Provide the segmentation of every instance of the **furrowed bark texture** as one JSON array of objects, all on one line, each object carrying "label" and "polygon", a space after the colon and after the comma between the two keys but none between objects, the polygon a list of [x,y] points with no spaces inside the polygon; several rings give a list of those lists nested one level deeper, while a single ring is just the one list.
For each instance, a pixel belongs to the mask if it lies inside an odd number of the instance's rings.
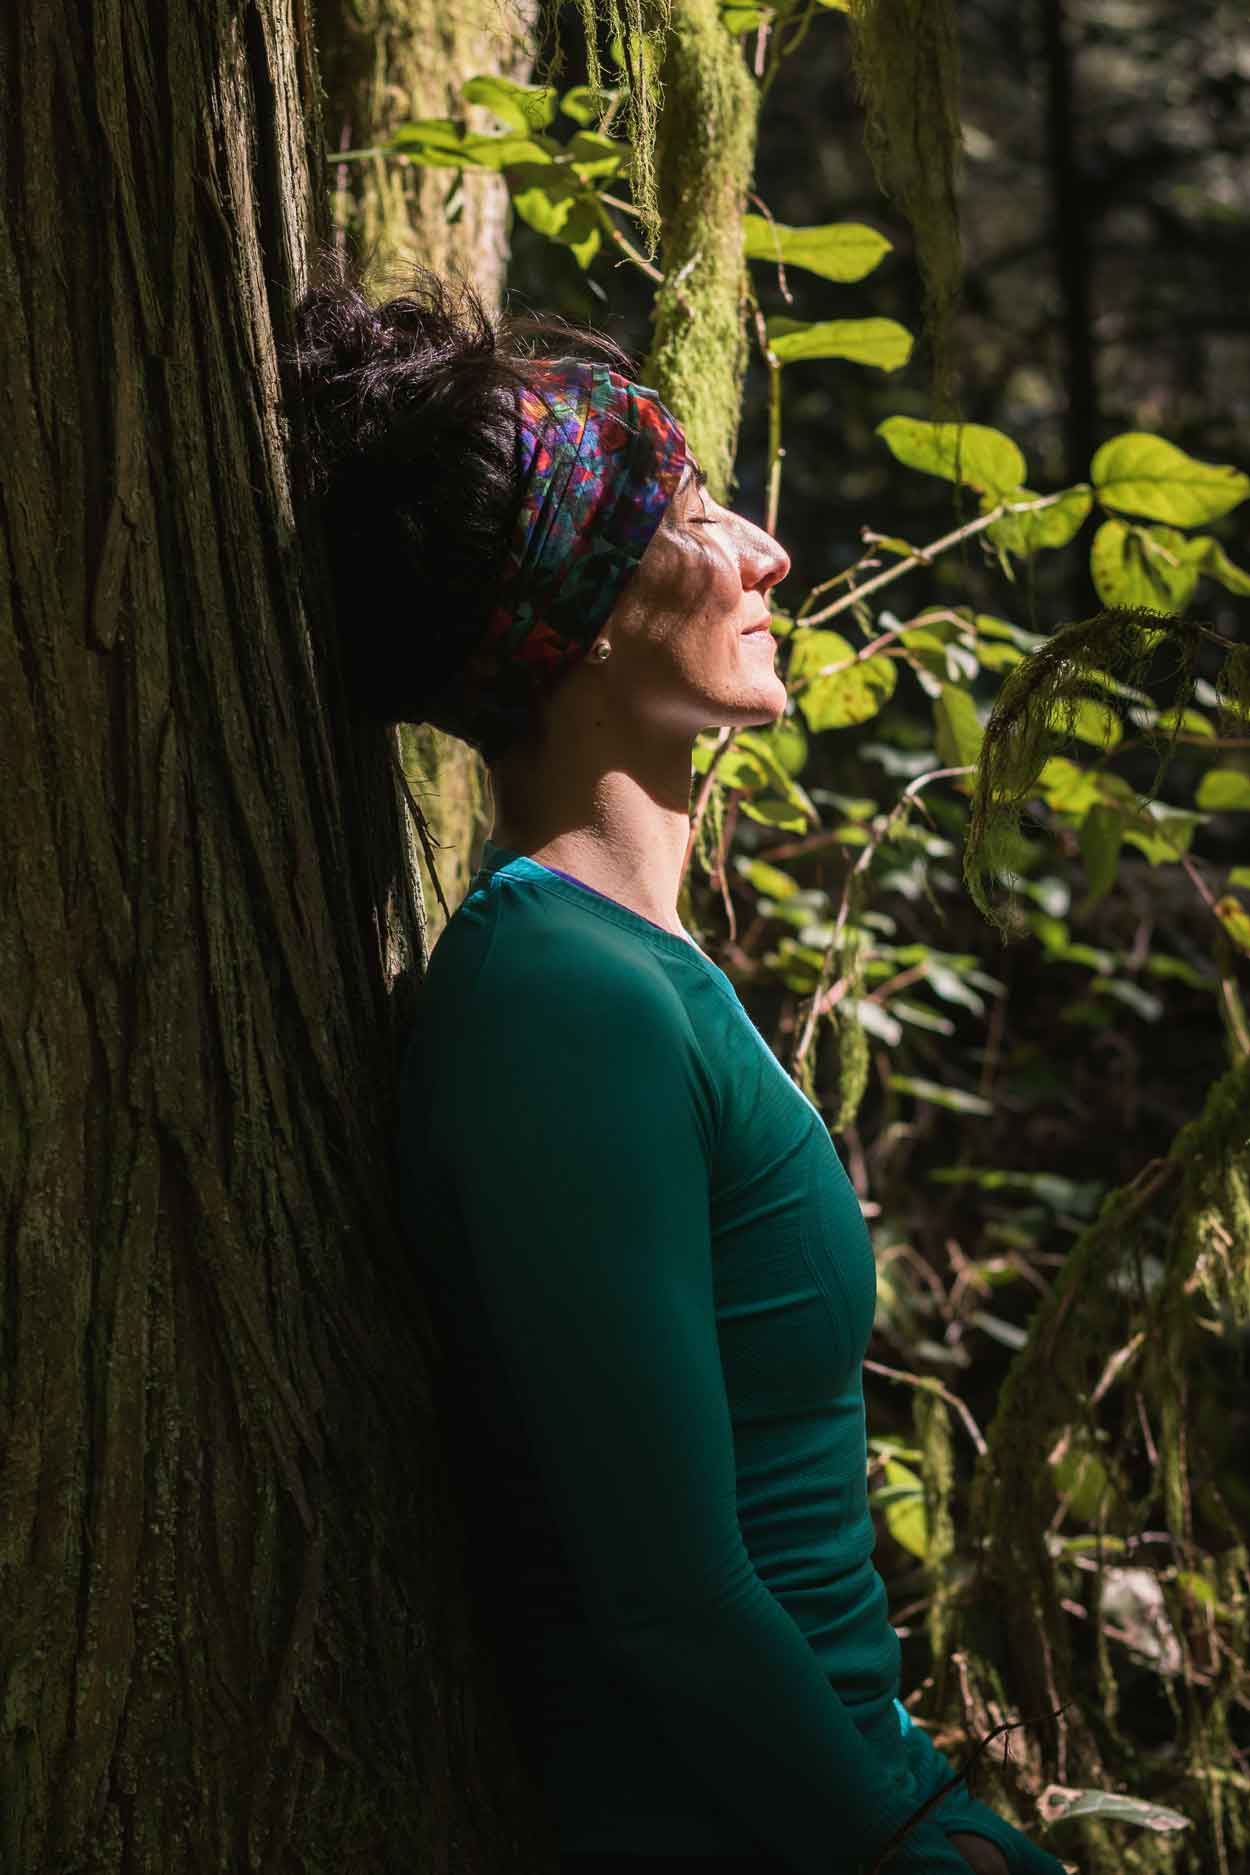
[{"label": "furrowed bark texture", "polygon": [[330,634],[298,544],[273,346],[289,342],[322,136],[306,0],[170,0],[161,9],[21,0],[0,17],[0,108],[7,158],[0,208],[0,1179],[5,1231],[0,1307],[0,1866],[6,1875],[207,1871],[498,1871],[541,1866],[513,1840],[521,1802],[498,1763],[482,1789],[476,1754],[491,1713],[462,1694],[476,1672],[430,1395],[435,1352],[395,1225],[389,1157],[396,1048],[410,1012],[422,939],[410,841],[381,737],[346,722]]},{"label": "furrowed bark texture", "polygon": [[659,189],[664,228],[660,262],[666,280],[656,294],[654,340],[642,375],[680,419],[717,499],[729,498],[747,353],[742,218],[753,169],[758,111],[758,88],[747,70],[741,45],[722,25],[717,0],[676,0],[662,69],[664,100],[659,135]]},{"label": "furrowed bark texture", "polygon": [[[423,117],[464,116],[474,130],[494,129],[495,121],[482,107],[463,107],[458,93],[465,80],[482,73],[528,81],[532,59],[533,23],[528,9],[512,0],[469,0],[453,11],[433,0],[325,0],[318,12],[318,47],[331,149],[372,147],[384,141],[402,121]],[[365,253],[375,255],[370,278],[378,299],[399,290],[405,270],[416,262],[442,274],[464,274],[491,306],[500,301],[507,262],[509,209],[506,185],[497,174],[428,169],[381,157],[337,167],[334,212],[337,229],[350,232]],[[436,857],[440,883],[452,911],[463,897],[492,820],[485,765],[469,746],[427,724],[402,728],[400,744],[405,770],[439,847]],[[429,944],[435,941],[446,923],[422,854],[418,857]]]}]

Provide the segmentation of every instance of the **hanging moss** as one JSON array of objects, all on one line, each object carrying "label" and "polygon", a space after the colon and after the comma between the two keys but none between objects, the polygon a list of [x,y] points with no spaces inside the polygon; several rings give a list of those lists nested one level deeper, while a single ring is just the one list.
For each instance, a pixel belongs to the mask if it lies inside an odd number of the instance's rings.
[{"label": "hanging moss", "polygon": [[[1250,1063],[1242,1061],[1214,1084],[1201,1115],[1179,1132],[1166,1159],[1148,1166],[1135,1183],[1111,1195],[1071,1249],[1055,1291],[1040,1309],[1004,1386],[974,1490],[970,1539],[982,1574],[972,1606],[957,1611],[962,1641],[982,1674],[990,1661],[1014,1690],[1024,1716],[1046,1715],[1065,1697],[1063,1763],[1053,1725],[1038,1728],[1049,1775],[1066,1784],[1105,1785],[1174,1804],[1198,1826],[1179,1843],[1142,1832],[1129,1848],[1116,1830],[1089,1829],[1081,1864],[1097,1875],[1132,1867],[1143,1875],[1237,1867],[1250,1833],[1250,1790],[1224,1773],[1233,1759],[1227,1719],[1235,1697],[1244,1695],[1244,1649],[1249,1580],[1243,1532],[1224,1500],[1214,1456],[1194,1434],[1203,1392],[1218,1385],[1212,1342],[1195,1321],[1195,1276],[1227,1312],[1231,1331],[1250,1323]],[[1076,1672],[1059,1562],[1044,1538],[1055,1512],[1057,1483],[1050,1460],[1058,1444],[1097,1452],[1107,1485],[1099,1521],[1114,1541],[1163,1522],[1199,1613],[1173,1625],[1190,1663],[1214,1626],[1222,1643],[1198,1682],[1186,1675],[1173,1699],[1176,1736],[1165,1756],[1141,1760],[1119,1732],[1105,1674]],[[1140,1476],[1143,1459],[1138,1394],[1154,1433],[1147,1496],[1130,1501],[1125,1483],[1131,1450]],[[1140,1333],[1140,1364],[1123,1385],[1099,1388],[1110,1354],[1126,1347]],[[1146,1246],[1163,1271],[1151,1285],[1142,1280],[1142,1258]],[[1151,1552],[1139,1552],[1133,1566],[1147,1567]],[[1221,1585],[1206,1599],[1200,1584]]]},{"label": "hanging moss", "polygon": [[[631,153],[630,184],[648,255],[653,257],[660,242],[661,224],[655,158],[658,127],[663,94],[660,74],[671,23],[671,0],[577,0],[584,35],[588,85],[596,89],[622,88],[626,91],[625,130]],[[538,23],[539,48],[536,72],[543,83],[555,81],[564,63],[557,31],[561,0],[543,0]],[[600,32],[606,32],[616,64],[615,75],[605,76],[600,49]]]},{"label": "hanging moss", "polygon": [[866,146],[879,186],[896,203],[911,224],[926,301],[926,324],[932,355],[935,414],[953,414],[951,333],[961,276],[961,251],[956,186],[961,146],[958,49],[954,0],[849,0],[854,68],[866,116]]},{"label": "hanging moss", "polygon": [[[1166,641],[1180,653],[1172,725],[1154,738],[1160,759],[1148,792],[1156,795],[1196,682],[1198,653],[1207,629],[1191,621],[1142,610],[1108,609],[1089,619],[1057,629],[1050,640],[1007,674],[999,689],[984,735],[965,846],[964,877],[975,904],[1006,933],[1009,927],[1008,909],[990,905],[986,883],[994,873],[1011,872],[1011,854],[1018,844],[1021,809],[1032,794],[1044,764],[1073,733],[1078,710],[1085,700],[1105,705],[1110,701],[1104,676],[1138,688],[1159,643]],[[1233,696],[1248,674],[1231,668],[1235,659],[1229,658],[1220,679],[1222,689]]]}]

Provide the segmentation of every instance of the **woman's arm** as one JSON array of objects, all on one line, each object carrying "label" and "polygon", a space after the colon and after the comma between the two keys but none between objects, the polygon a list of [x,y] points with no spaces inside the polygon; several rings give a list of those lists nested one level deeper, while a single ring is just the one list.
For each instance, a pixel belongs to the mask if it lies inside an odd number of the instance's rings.
[{"label": "woman's arm", "polygon": [[[490,996],[482,982],[439,1111],[438,1149],[458,1191],[477,1278],[588,1608],[605,1645],[647,1696],[659,1732],[758,1843],[805,1875],[866,1868],[915,1806],[869,1749],[796,1624],[755,1573],[738,1526],[733,1438],[716,1333],[708,1208],[717,1096],[679,998],[664,981],[551,972],[522,995]],[[926,1818],[891,1860],[890,1869],[968,1875],[968,1866],[935,1821]]]}]

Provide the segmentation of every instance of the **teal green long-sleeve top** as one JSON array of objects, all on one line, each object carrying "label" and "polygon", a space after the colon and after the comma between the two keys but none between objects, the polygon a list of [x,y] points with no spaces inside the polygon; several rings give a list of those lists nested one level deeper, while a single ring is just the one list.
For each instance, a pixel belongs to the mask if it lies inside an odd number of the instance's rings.
[{"label": "teal green long-sleeve top", "polygon": [[[862,1212],[821,1117],[773,1056],[724,973],[693,943],[552,869],[488,842],[482,867],[435,948],[403,1065],[399,1150],[404,1216],[447,1356],[445,1412],[465,1519],[471,1577],[523,1749],[546,1797],[563,1852],[771,1855],[800,1875],[857,1875],[950,1768],[898,1706],[899,1650],[872,1555],[861,1366],[875,1309],[875,1266]],[[991,1836],[1021,1875],[1057,1875],[1060,1865],[961,1790],[914,1830],[889,1865],[930,1875],[967,1875],[968,1865],[946,1839],[955,1828]]]}]

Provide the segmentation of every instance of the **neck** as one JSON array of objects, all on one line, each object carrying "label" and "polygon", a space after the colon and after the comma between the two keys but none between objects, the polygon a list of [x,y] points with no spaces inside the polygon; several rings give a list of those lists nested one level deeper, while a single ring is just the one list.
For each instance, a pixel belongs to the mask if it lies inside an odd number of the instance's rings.
[{"label": "neck", "polygon": [[558,763],[548,754],[497,762],[491,774],[497,809],[491,838],[499,845],[566,872],[677,935],[683,932],[677,906],[690,830],[691,739],[682,737],[649,750],[645,762],[615,763],[600,756],[592,763],[579,763],[575,751],[566,750]]}]

